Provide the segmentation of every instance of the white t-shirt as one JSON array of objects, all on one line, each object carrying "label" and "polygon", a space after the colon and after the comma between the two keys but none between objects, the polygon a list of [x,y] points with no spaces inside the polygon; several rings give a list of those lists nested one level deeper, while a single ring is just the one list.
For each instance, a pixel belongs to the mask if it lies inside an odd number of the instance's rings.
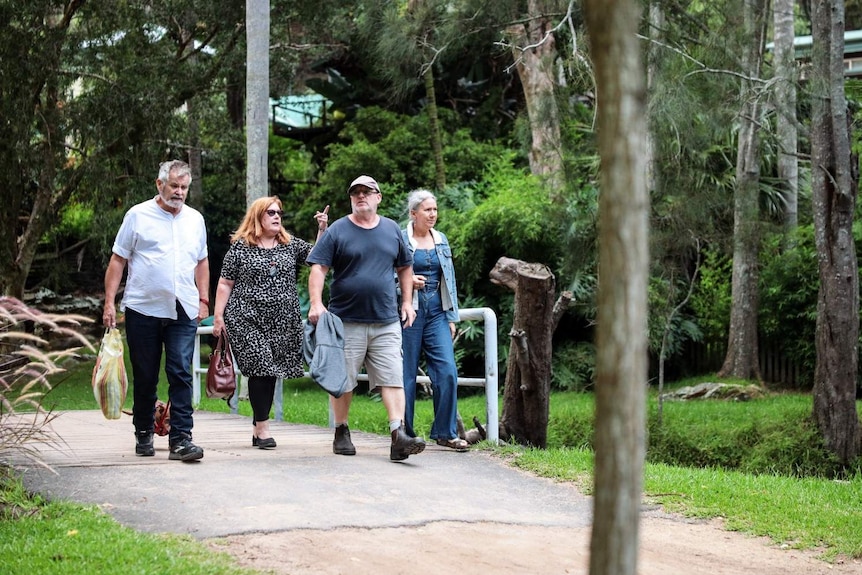
[{"label": "white t-shirt", "polygon": [[196,319],[199,309],[199,295],[195,280],[195,269],[199,262],[208,257],[206,229],[203,216],[196,210],[185,204],[176,216],[162,209],[154,198],[129,208],[117,234],[112,250],[117,255],[126,259],[128,272],[124,293],[120,306],[122,312],[128,307],[144,315],[161,318],[176,319],[176,302],[178,299],[189,318]]}]

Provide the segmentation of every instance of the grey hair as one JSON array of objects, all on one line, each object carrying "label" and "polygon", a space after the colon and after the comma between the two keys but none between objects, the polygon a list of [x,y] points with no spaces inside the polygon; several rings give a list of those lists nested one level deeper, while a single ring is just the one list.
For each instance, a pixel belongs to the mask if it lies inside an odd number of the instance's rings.
[{"label": "grey hair", "polygon": [[159,165],[159,172],[158,179],[163,182],[167,182],[172,171],[176,171],[178,176],[181,177],[187,175],[189,176],[191,182],[191,170],[189,165],[185,162],[181,160],[171,160],[163,162]]},{"label": "grey hair", "polygon": [[436,202],[436,196],[431,192],[425,189],[418,189],[409,193],[407,200],[408,215],[419,207],[422,203],[428,199],[434,199]]}]

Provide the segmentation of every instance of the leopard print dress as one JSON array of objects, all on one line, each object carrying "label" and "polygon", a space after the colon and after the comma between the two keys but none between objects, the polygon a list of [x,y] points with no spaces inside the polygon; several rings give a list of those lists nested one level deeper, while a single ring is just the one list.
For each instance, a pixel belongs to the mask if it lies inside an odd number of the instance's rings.
[{"label": "leopard print dress", "polygon": [[297,288],[298,275],[312,247],[310,243],[293,236],[289,243],[277,245],[271,249],[250,245],[241,240],[232,243],[223,261],[221,277],[235,282],[224,311],[224,318],[232,351],[239,371],[246,376],[272,376],[284,378],[295,378],[303,376],[302,349],[303,327]]}]

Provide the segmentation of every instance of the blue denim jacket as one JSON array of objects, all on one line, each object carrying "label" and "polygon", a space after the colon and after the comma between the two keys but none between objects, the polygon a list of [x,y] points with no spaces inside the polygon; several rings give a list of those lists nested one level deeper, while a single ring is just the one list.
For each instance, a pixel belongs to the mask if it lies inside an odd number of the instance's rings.
[{"label": "blue denim jacket", "polygon": [[[445,235],[432,228],[431,232],[435,243],[435,249],[441,265],[444,281],[441,285],[441,301],[449,322],[459,322],[457,289],[451,248]],[[415,252],[416,244],[413,238],[413,221],[408,223],[407,228],[402,230],[402,235],[410,250],[412,256]],[[418,293],[414,288],[413,301],[414,309],[418,309]]]}]

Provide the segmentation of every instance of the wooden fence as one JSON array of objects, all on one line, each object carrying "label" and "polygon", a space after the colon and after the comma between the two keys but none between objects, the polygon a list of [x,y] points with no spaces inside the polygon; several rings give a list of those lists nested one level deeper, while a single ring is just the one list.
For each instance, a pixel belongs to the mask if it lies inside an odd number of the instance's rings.
[{"label": "wooden fence", "polygon": [[[784,387],[796,388],[802,385],[800,367],[790,358],[783,355],[776,344],[769,342],[759,342],[759,365],[763,382],[778,384]],[[705,373],[718,371],[722,366],[726,353],[726,344],[710,343],[712,344],[694,343],[689,346],[684,359],[689,369],[695,373]]]}]

